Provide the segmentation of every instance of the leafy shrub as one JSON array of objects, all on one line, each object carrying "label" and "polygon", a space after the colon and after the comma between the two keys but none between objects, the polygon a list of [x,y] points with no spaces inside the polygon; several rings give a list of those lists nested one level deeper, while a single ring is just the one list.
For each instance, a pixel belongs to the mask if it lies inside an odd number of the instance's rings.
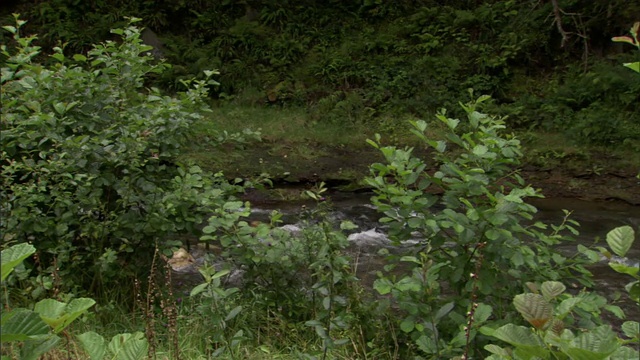
[{"label": "leafy shrub", "polygon": [[[62,339],[58,334],[62,333],[68,326],[95,304],[95,300],[88,298],[80,298],[74,299],[67,303],[48,298],[36,303],[33,310],[22,308],[11,308],[12,304],[3,302],[1,328],[3,348],[2,359],[9,359],[5,355],[19,352],[20,359],[36,359],[58,346]],[[137,360],[146,357],[147,353],[148,343],[143,334],[139,332],[134,334],[125,333],[114,336],[108,346],[101,335],[91,331],[78,335],[78,339],[91,359],[100,360],[104,358],[105,354],[110,353],[115,358],[126,360]],[[36,249],[32,245],[23,243],[12,246],[2,251],[2,280],[3,284],[9,274],[26,259],[35,253]],[[67,341],[70,337],[65,333]]]},{"label": "leafy shrub", "polygon": [[207,108],[203,101],[207,95],[210,80],[184,81],[190,88],[171,97],[162,95],[158,89],[145,87],[146,78],[167,70],[168,64],[153,64],[147,53],[150,47],[142,45],[139,29],[132,25],[137,20],[133,18],[127,28],[112,31],[122,39],[118,42],[110,41],[94,46],[86,55],[65,56],[61,48],[55,48],[49,60],[55,64],[48,66],[33,63],[33,59],[40,54],[40,48],[34,45],[35,36],[24,37],[19,34],[24,21],[17,20],[18,27],[4,26],[13,35],[16,45],[14,52],[2,45],[2,52],[7,58],[6,66],[2,68],[2,150],[0,154],[2,189],[0,193],[1,227],[5,242],[33,242],[40,252],[39,264],[50,273],[66,278],[64,290],[97,291],[107,281],[139,271],[150,258],[157,243],[164,246],[172,234],[197,232],[196,227],[213,208],[223,205],[230,194],[240,188],[228,185],[221,175],[213,178],[197,167],[176,164],[176,157],[189,139],[191,124],[200,120]]},{"label": "leafy shrub", "polygon": [[534,357],[541,359],[561,358],[576,359],[632,359],[638,357],[638,351],[629,346],[623,346],[623,344],[639,343],[640,339],[639,323],[635,321],[627,321],[622,326],[623,333],[628,339],[620,339],[609,325],[602,325],[576,334],[566,327],[566,322],[562,320],[572,313],[575,308],[582,306],[590,307],[589,293],[582,293],[577,296],[573,296],[565,293],[566,288],[561,282],[547,281],[540,286],[533,284],[529,284],[533,292],[516,295],[513,301],[514,306],[522,316],[533,328],[508,324],[495,329],[484,327],[480,329],[482,333],[504,341],[511,345],[513,349],[503,348],[494,344],[486,345],[485,349],[492,353],[487,359],[529,359]]},{"label": "leafy shrub", "polygon": [[[427,164],[422,158],[413,155],[413,148],[398,149],[392,146],[380,146],[380,137],[369,143],[381,151],[388,163],[373,164],[367,183],[377,191],[372,201],[383,215],[380,221],[388,227],[390,235],[397,241],[417,238],[412,253],[396,259],[409,269],[407,273],[395,276],[383,275],[376,281],[375,288],[382,294],[390,294],[396,299],[403,314],[400,327],[423,353],[436,357],[466,354],[479,326],[493,313],[497,318],[507,320],[514,315],[501,306],[517,292],[519,283],[572,278],[585,285],[591,285],[590,274],[583,266],[588,262],[563,256],[553,246],[573,239],[562,234],[567,231],[577,234],[576,223],[568,218],[560,225],[550,225],[531,221],[537,209],[524,201],[529,197],[540,197],[539,193],[524,182],[515,169],[522,155],[519,141],[511,135],[503,134],[504,120],[477,111],[478,105],[489,98],[484,95],[476,101],[462,106],[467,115],[467,122],[447,117],[443,111],[435,117],[448,128],[443,140],[430,139],[426,136],[427,122],[413,121],[413,132],[431,151],[438,170],[432,174],[425,171]],[[575,273],[566,270],[570,266]]]},{"label": "leafy shrub", "polygon": [[[346,339],[335,338],[354,323],[354,309],[360,305],[357,297],[358,283],[351,270],[350,259],[345,250],[349,243],[344,231],[354,229],[355,225],[347,221],[341,222],[339,230],[330,218],[331,203],[321,195],[327,189],[322,185],[306,193],[319,203],[315,209],[303,210],[299,229],[278,227],[282,214],[275,212],[271,214],[271,224],[261,223],[251,226],[243,219],[250,214],[249,204],[240,202],[230,203],[219,209],[210,217],[201,241],[218,241],[224,249],[220,256],[237,270],[241,270],[243,297],[251,303],[251,307],[244,307],[242,311],[248,316],[259,317],[266,313],[295,324],[303,323],[314,330],[322,340],[323,353],[335,347],[347,343]],[[231,320],[241,310],[222,307],[222,300],[231,296],[235,291],[218,289],[214,283],[215,277],[225,273],[204,274],[209,281],[193,291],[197,293],[207,290],[208,303],[221,303],[216,307],[217,317],[222,320],[214,328],[225,327],[225,321]],[[221,333],[217,340],[227,345]]]}]

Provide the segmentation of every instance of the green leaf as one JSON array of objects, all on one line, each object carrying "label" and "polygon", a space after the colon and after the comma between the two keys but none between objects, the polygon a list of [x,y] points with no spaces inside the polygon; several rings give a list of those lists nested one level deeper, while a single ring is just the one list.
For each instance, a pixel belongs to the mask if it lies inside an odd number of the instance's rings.
[{"label": "green leaf", "polygon": [[53,106],[56,111],[59,115],[64,115],[64,114],[66,111],[66,105],[63,103],[57,102],[59,103],[54,103]]},{"label": "green leaf", "polygon": [[87,57],[81,54],[75,54],[74,56],[73,54],[73,59],[76,61],[82,62],[86,62],[87,58]]},{"label": "green leaf", "polygon": [[477,156],[481,156],[485,155],[488,151],[488,149],[486,146],[482,145],[478,145],[473,148],[473,154]]},{"label": "green leaf", "polygon": [[628,291],[630,298],[636,302],[636,303],[640,304],[640,281],[636,281],[626,284],[624,288]]},{"label": "green leaf", "polygon": [[609,262],[609,266],[615,271],[622,274],[627,274],[635,277],[637,275],[640,270],[640,268],[636,266],[629,266],[621,263],[615,262]]},{"label": "green leaf", "polygon": [[209,283],[202,283],[193,288],[190,293],[190,296],[195,296],[203,292],[209,285]]},{"label": "green leaf", "polygon": [[8,31],[13,34],[16,34],[17,30],[16,27],[7,25],[8,26],[2,26],[2,28]]},{"label": "green leaf", "polygon": [[225,318],[225,321],[229,321],[235,318],[242,310],[242,306],[237,306],[229,312]]},{"label": "green leaf", "polygon": [[228,269],[222,269],[214,274],[211,278],[212,280],[220,278],[230,273],[230,270]]},{"label": "green leaf", "polygon": [[582,302],[582,298],[572,297],[564,300],[556,307],[556,311],[558,318],[562,319],[572,311],[575,306]]},{"label": "green leaf", "polygon": [[7,312],[3,312],[0,325],[0,342],[22,341],[26,340],[33,336],[48,334],[50,330],[49,326],[43,321],[37,313],[30,310],[18,308]]},{"label": "green leaf", "polygon": [[527,293],[518,295],[514,298],[513,302],[516,308],[525,319],[537,329],[542,329],[547,322],[553,317],[553,308],[551,305],[542,295],[538,294]]},{"label": "green leaf", "polygon": [[506,357],[510,359],[511,358],[511,354],[508,350],[493,344],[488,344],[490,345],[485,345],[484,349],[490,352],[490,353]]},{"label": "green leaf", "polygon": [[77,336],[81,344],[83,349],[87,352],[91,360],[102,360],[105,354],[107,348],[106,345],[106,340],[100,335],[92,331],[83,333]]},{"label": "green leaf", "polygon": [[635,321],[627,321],[622,324],[621,328],[624,334],[629,338],[633,339],[640,338],[640,323],[639,323]]},{"label": "green leaf", "polygon": [[511,324],[507,324],[493,331],[490,335],[524,351],[529,352],[538,353],[541,358],[547,358],[548,353],[543,342],[528,328]]},{"label": "green leaf", "polygon": [[454,302],[449,302],[441,307],[436,313],[434,318],[434,322],[438,321],[450,312],[454,307]]},{"label": "green leaf", "polygon": [[400,259],[401,262],[410,262],[418,264],[421,264],[420,260],[416,259],[418,258],[414,256],[402,256]]},{"label": "green leaf", "polygon": [[629,347],[620,347],[611,355],[610,360],[620,360],[639,359],[640,355],[637,350],[635,350]]},{"label": "green leaf", "polygon": [[436,354],[438,351],[438,347],[436,343],[436,340],[429,336],[423,335],[416,340],[416,344],[420,350],[428,354]]},{"label": "green leaf", "polygon": [[405,318],[400,324],[400,328],[403,332],[408,333],[412,332],[413,331],[415,327],[415,323],[413,319],[414,318]]},{"label": "green leaf", "polygon": [[342,221],[340,224],[340,229],[343,230],[353,230],[358,228],[358,226],[351,221]]},{"label": "green leaf", "polygon": [[133,334],[128,333],[120,334],[113,337],[108,346],[108,348],[115,360],[141,360],[146,358],[148,349],[148,342],[143,333],[141,332],[137,332]]},{"label": "green leaf", "polygon": [[567,288],[562,283],[555,281],[547,281],[542,284],[541,289],[542,294],[545,300],[549,301],[553,299],[564,292]]},{"label": "green leaf", "polygon": [[376,291],[381,295],[385,295],[391,292],[393,285],[390,280],[386,279],[387,278],[383,278],[381,279],[376,279],[373,286]]},{"label": "green leaf", "polygon": [[46,299],[42,300],[35,305],[34,311],[38,313],[44,322],[51,326],[54,333],[58,333],[68,326],[72,322],[83,313],[96,303],[94,300],[89,298],[80,298],[74,299],[68,304],[52,299]]},{"label": "green leaf", "polygon": [[60,337],[53,335],[49,335],[27,340],[23,345],[20,356],[20,360],[36,360],[40,358],[40,356],[46,353],[55,347],[60,341]]},{"label": "green leaf", "polygon": [[1,258],[0,270],[1,274],[0,277],[3,282],[8,275],[12,272],[14,268],[31,255],[36,251],[35,247],[30,244],[24,243],[14,245],[2,251],[0,256]]},{"label": "green leaf", "polygon": [[606,237],[606,241],[614,253],[619,256],[624,257],[630,248],[634,240],[634,233],[633,229],[629,226],[622,226],[614,229],[609,232]]},{"label": "green leaf", "polygon": [[491,315],[493,310],[491,306],[483,303],[480,303],[476,309],[474,313],[474,323],[477,324],[481,324],[487,320]]},{"label": "green leaf", "polygon": [[635,62],[633,63],[625,63],[622,65],[628,68],[631,69],[636,72],[640,73],[640,62]]},{"label": "green leaf", "polygon": [[619,345],[616,335],[608,325],[603,325],[581,334],[571,341],[569,348],[565,350],[565,353],[574,359],[597,360],[606,359],[618,349]]}]

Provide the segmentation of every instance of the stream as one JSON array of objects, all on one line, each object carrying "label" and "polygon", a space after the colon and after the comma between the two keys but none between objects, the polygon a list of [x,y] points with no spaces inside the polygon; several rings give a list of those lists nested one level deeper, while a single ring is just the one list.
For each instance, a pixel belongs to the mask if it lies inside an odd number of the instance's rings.
[{"label": "stream", "polygon": [[[598,245],[607,247],[604,240],[608,231],[618,226],[629,225],[636,231],[636,239],[638,239],[640,230],[640,207],[621,203],[597,202],[590,202],[574,199],[551,198],[547,199],[534,199],[529,202],[538,209],[535,219],[550,224],[560,224],[564,216],[563,208],[572,211],[570,218],[580,222],[579,233],[575,241],[558,248],[565,255],[575,254],[578,243],[588,246],[593,244],[595,239],[600,239]],[[389,240],[378,222],[380,215],[370,203],[371,193],[331,192],[328,196],[336,209],[330,216],[336,220],[349,220],[358,225],[358,229],[348,237],[351,243],[350,251],[354,257],[354,266],[357,276],[365,287],[370,287],[377,276],[376,272],[382,270],[384,259],[377,253],[381,246],[389,246]],[[605,260],[589,268],[594,275],[597,292],[609,298],[609,302],[619,306],[624,310],[627,320],[640,320],[640,307],[629,299],[624,286],[633,279],[629,276],[617,273],[610,268]],[[310,208],[315,204],[310,201],[275,201],[253,204],[251,220],[255,220],[268,222],[270,213],[275,209],[283,213],[283,224],[291,226],[298,222],[298,216],[303,205]],[[640,255],[640,240],[637,240],[627,255],[626,262],[638,266]],[[611,323],[621,323],[613,315],[605,311],[604,315]],[[620,299],[612,303],[611,296],[617,292],[621,294]],[[565,284],[569,289],[572,284]]]}]

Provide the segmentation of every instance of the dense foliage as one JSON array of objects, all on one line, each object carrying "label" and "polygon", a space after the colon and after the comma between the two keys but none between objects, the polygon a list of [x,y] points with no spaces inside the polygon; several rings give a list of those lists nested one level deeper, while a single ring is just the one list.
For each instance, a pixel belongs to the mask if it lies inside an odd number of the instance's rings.
[{"label": "dense foliage", "polygon": [[187,83],[191,89],[174,97],[164,96],[155,88],[145,88],[145,80],[149,75],[161,73],[168,67],[164,63],[153,64],[145,53],[150,48],[141,44],[139,29],[132,26],[114,31],[122,40],[98,44],[86,54],[66,58],[61,48],[56,48],[48,66],[34,63],[33,58],[39,55],[41,49],[33,44],[35,36],[21,37],[19,28],[6,26],[14,35],[16,48],[12,51],[3,44],[2,51],[7,58],[6,66],[2,68],[2,151],[0,155],[2,188],[0,192],[2,241],[9,243],[30,241],[38,248],[41,277],[34,285],[32,296],[36,298],[46,289],[51,289],[56,277],[72,276],[62,290],[94,292],[102,289],[103,282],[127,275],[149,260],[155,246],[163,246],[177,234],[194,233],[206,214],[222,204],[237,189],[222,179],[205,174],[198,167],[176,164],[177,155],[186,143],[190,132],[190,125],[202,118],[207,109],[203,102],[209,85],[206,80]]},{"label": "dense foliage", "polygon": [[282,1],[260,0],[236,1],[204,1],[194,0],[151,2],[53,0],[17,6],[51,45],[62,40],[73,51],[87,50],[90,44],[109,37],[108,30],[128,15],[144,18],[144,24],[160,34],[153,45],[164,43],[163,54],[176,66],[161,78],[163,86],[180,89],[179,79],[196,75],[212,67],[221,69],[221,86],[214,95],[221,98],[236,98],[253,103],[307,106],[314,117],[321,121],[367,123],[376,121],[378,115],[411,113],[425,117],[442,105],[455,111],[467,88],[492,95],[496,104],[495,112],[510,116],[509,126],[565,131],[578,141],[591,144],[637,146],[640,135],[639,83],[616,64],[637,57],[631,50],[611,43],[610,38],[626,31],[640,11],[636,3],[620,0],[611,1],[559,0],[555,9],[552,1],[321,1]]},{"label": "dense foliage", "polygon": [[[397,246],[381,250],[382,255],[392,252],[374,285],[377,295],[363,289],[354,273],[348,234],[356,225],[334,217],[323,184],[305,193],[317,204],[301,212],[298,227],[280,227],[282,214],[272,212],[269,223],[249,223],[251,204],[231,198],[241,188],[192,166],[176,163],[196,123],[209,109],[204,105],[215,73],[207,70],[203,80],[181,80],[188,90],[168,96],[149,84],[163,77],[170,66],[152,59],[132,18],[122,29],[113,30],[116,40],[93,45],[85,54],[67,55],[62,47],[55,47],[49,57],[34,45],[35,36],[22,37],[23,20],[5,28],[14,40],[0,49],[6,58],[2,71],[2,110],[0,218],[2,237],[2,343],[2,357],[36,358],[44,352],[59,352],[61,358],[111,357],[120,359],[169,358],[275,358],[276,352],[298,358],[465,359],[490,355],[492,359],[568,358],[613,359],[638,358],[639,323],[628,320],[618,329],[603,323],[604,310],[624,319],[623,310],[591,291],[566,291],[566,282],[593,285],[585,265],[600,260],[600,253],[611,258],[608,249],[579,247],[576,256],[563,255],[556,246],[572,241],[579,225],[568,216],[558,225],[532,221],[537,209],[525,201],[539,195],[516,172],[522,155],[519,139],[506,132],[506,119],[482,113],[488,95],[461,106],[462,120],[441,110],[432,122],[412,121],[413,133],[430,152],[428,158],[414,154],[413,149],[382,145],[380,136],[368,142],[381,151],[386,162],[373,164],[368,182],[377,192],[372,202],[382,214],[382,225]],[[174,293],[170,259],[162,266],[160,250],[183,245],[175,236],[193,234],[217,252],[209,252],[197,266],[203,282],[185,292]],[[122,302],[137,308],[105,313],[143,320],[117,332],[109,341],[92,329],[81,334],[70,326],[90,318],[88,310],[95,304],[115,299],[116,295],[130,295]],[[367,3],[357,7],[377,25],[407,9],[402,4]],[[634,240],[634,230],[626,225],[609,232],[607,243],[615,255],[625,257]],[[634,279],[626,288],[636,302],[640,292],[638,268],[611,259],[611,268]],[[141,288],[138,270],[148,272],[146,291]],[[443,138],[435,138],[426,128],[436,126]],[[245,2],[245,18],[252,20],[252,7]],[[429,160],[439,167],[435,173],[426,171]],[[269,26],[283,26],[275,16]],[[220,139],[240,137],[226,134]]]}]

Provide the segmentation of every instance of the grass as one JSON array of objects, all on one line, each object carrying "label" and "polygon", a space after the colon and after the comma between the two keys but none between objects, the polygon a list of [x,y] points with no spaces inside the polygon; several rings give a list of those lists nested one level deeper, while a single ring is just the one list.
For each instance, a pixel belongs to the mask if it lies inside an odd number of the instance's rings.
[{"label": "grass", "polygon": [[[420,150],[420,145],[410,132],[409,120],[416,119],[409,115],[394,116],[387,114],[366,123],[340,123],[333,121],[321,121],[304,108],[271,106],[247,105],[239,101],[216,103],[205,121],[195,126],[201,145],[205,138],[215,138],[222,133],[240,133],[247,129],[260,132],[262,141],[256,142],[248,134],[243,141],[219,146],[199,145],[185,153],[184,159],[194,162],[213,172],[222,170],[227,176],[245,178],[267,173],[272,179],[292,182],[328,180],[357,183],[368,174],[368,165],[381,160],[379,152],[365,142],[377,133],[382,134],[384,144],[399,146],[413,146]],[[576,144],[565,134],[529,130],[515,131],[523,143],[524,165],[543,171],[558,169],[576,175],[640,172],[640,153],[628,147],[603,148]],[[433,122],[430,128],[434,138],[439,138],[443,128]]]},{"label": "grass", "polygon": [[364,144],[367,134],[364,126],[351,126],[349,131],[345,131],[345,125],[323,122],[311,121],[305,110],[301,108],[282,108],[274,106],[238,106],[231,103],[223,103],[213,108],[213,112],[207,116],[209,121],[198,126],[198,133],[205,135],[213,135],[215,131],[225,130],[229,132],[241,132],[246,128],[256,131],[260,131],[264,141],[284,144],[294,144],[310,142],[333,145],[351,145]]}]

